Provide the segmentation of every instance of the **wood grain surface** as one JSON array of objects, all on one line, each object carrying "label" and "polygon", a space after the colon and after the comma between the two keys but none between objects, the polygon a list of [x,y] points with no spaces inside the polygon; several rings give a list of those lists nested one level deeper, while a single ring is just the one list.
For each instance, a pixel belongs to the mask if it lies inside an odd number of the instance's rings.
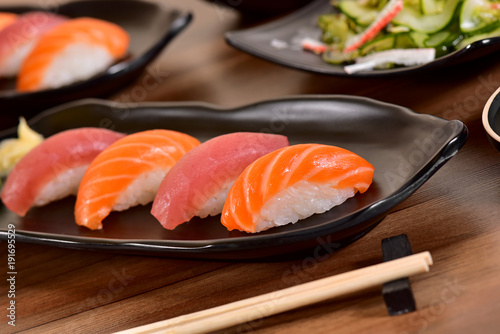
[{"label": "wood grain surface", "polygon": [[[194,22],[161,55],[135,83],[110,99],[132,103],[146,101],[203,101],[223,106],[237,106],[266,99],[301,94],[347,94],[360,95],[404,106],[419,112],[463,121],[469,129],[469,139],[463,148],[427,182],[411,196],[399,205],[371,232],[353,244],[320,259],[308,254],[293,260],[239,263],[183,260],[63,249],[29,244],[16,243],[16,327],[7,326],[8,288],[4,277],[0,294],[0,333],[110,333],[205,309],[381,262],[381,239],[406,232],[415,252],[430,251],[435,262],[429,273],[410,277],[418,309],[414,313],[389,317],[378,288],[236,326],[217,333],[408,333],[498,333],[500,329],[500,173],[500,154],[489,144],[481,123],[481,111],[490,94],[500,86],[500,65],[497,54],[466,65],[427,73],[375,79],[343,78],[312,74],[281,67],[235,50],[224,42],[223,32],[256,24],[258,19],[245,19],[235,11],[202,1],[171,0],[163,2],[165,6],[188,9],[194,13]],[[0,267],[7,277],[7,244],[4,240],[0,244]],[[160,79],[152,90],[143,89],[149,73],[156,73]]]}]

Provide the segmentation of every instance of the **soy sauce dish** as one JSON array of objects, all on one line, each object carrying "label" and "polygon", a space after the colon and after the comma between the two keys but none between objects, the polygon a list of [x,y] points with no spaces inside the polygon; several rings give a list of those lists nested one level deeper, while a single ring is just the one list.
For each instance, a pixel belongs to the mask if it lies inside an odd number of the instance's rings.
[{"label": "soy sauce dish", "polygon": [[487,102],[483,110],[482,121],[487,135],[489,140],[494,147],[500,152],[500,88],[498,88],[492,95]]}]

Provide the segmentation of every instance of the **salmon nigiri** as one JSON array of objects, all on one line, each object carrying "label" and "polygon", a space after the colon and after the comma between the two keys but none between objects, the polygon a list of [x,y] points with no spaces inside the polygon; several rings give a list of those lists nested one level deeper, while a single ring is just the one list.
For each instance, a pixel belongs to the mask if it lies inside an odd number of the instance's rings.
[{"label": "salmon nigiri", "polygon": [[175,165],[162,182],[154,201],[151,212],[165,228],[172,229],[196,216],[203,218],[220,214],[228,192],[233,183],[242,171],[252,162],[258,158],[277,149],[288,145],[287,137],[275,134],[236,132],[215,137],[203,143],[189,152]]},{"label": "salmon nigiri", "polygon": [[20,216],[24,216],[31,206],[41,206],[70,195],[76,195],[78,187],[86,169],[93,159],[103,150],[118,139],[122,138],[124,134],[105,129],[95,128],[82,128],[63,131],[48,138],[28,152],[13,168],[6,181],[1,194],[2,201],[12,211]]},{"label": "salmon nigiri", "polygon": [[25,13],[21,15],[11,23],[9,24],[0,31],[0,77],[13,77],[17,75],[23,63],[38,41],[47,33],[55,27],[68,19],[65,17],[46,12],[37,11]]},{"label": "salmon nigiri", "polygon": [[374,167],[361,157],[347,150],[333,146],[317,144],[301,144],[283,148],[268,154],[258,159],[248,166],[235,182],[228,195],[222,213],[221,222],[230,230],[235,229],[251,233],[258,232],[277,226],[293,223],[317,213],[323,213],[340,204],[358,192],[362,193],[366,191],[372,182]]},{"label": "salmon nigiri", "polygon": [[32,91],[50,88],[56,88],[89,78],[103,71],[117,60],[126,54],[129,43],[129,36],[127,32],[116,24],[97,19],[84,17],[66,21],[53,29],[41,38],[25,60],[20,71],[17,85],[18,91]]},{"label": "salmon nigiri", "polygon": [[186,134],[169,130],[149,130],[126,136],[113,144],[96,157],[88,168],[82,180],[78,193],[75,208],[75,219],[77,224],[92,229],[102,229],[102,221],[112,211],[121,211],[140,204],[144,205],[152,201],[165,175],[184,154],[200,144],[197,139]]}]

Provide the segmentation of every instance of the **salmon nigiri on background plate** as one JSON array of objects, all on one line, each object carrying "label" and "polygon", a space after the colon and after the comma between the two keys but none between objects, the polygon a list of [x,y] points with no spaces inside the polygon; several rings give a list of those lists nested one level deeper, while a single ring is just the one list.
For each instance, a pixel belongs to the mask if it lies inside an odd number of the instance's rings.
[{"label": "salmon nigiri on background plate", "polygon": [[[348,150],[361,157],[374,167],[373,181],[367,189],[359,183],[359,193],[331,210],[302,219],[294,224],[276,227],[257,233],[249,233],[236,230],[229,231],[221,223],[221,214],[204,218],[195,217],[171,230],[165,229],[151,213],[152,204],[135,206],[123,211],[110,213],[102,222],[103,228],[97,231],[76,225],[74,216],[75,198],[71,197],[40,207],[31,208],[23,218],[0,206],[0,238],[6,234],[8,222],[16,224],[16,241],[29,241],[65,247],[72,247],[164,256],[223,259],[242,259],[277,256],[316,247],[318,242],[327,243],[335,249],[359,238],[381,222],[391,209],[409,196],[425,182],[462,147],[467,137],[467,129],[462,122],[445,120],[440,118],[416,113],[405,108],[359,97],[337,96],[301,96],[285,99],[268,101],[233,109],[222,109],[205,104],[167,103],[144,103],[132,108],[126,104],[121,107],[111,102],[90,99],[68,104],[44,113],[29,124],[45,137],[71,128],[100,126],[103,119],[107,119],[115,132],[132,133],[161,128],[186,133],[204,143],[221,135],[238,132],[273,133],[287,138],[291,146],[313,143],[330,145]],[[192,168],[210,169],[205,166],[213,162],[201,158],[192,160]],[[11,132],[0,134],[0,138],[16,134],[15,128]],[[121,111],[128,112],[124,119]]]},{"label": "salmon nigiri on background plate", "polygon": [[[46,11],[70,19],[87,17],[102,20],[116,25],[126,31],[130,38],[130,43],[125,54],[116,61],[89,78],[85,78],[75,83],[58,87],[48,87],[39,91],[27,90],[20,92],[16,89],[16,78],[0,78],[0,104],[4,110],[12,110],[7,116],[12,117],[10,124],[4,124],[3,128],[17,125],[17,117],[21,115],[28,117],[45,109],[67,102],[88,97],[105,97],[116,92],[133,82],[144,70],[148,64],[161,54],[170,41],[182,32],[191,23],[192,15],[162,4],[139,0],[77,0],[66,2],[34,2],[34,6],[0,6],[0,13],[13,13],[21,17],[24,13]],[[62,3],[57,8],[53,5],[58,3]]]}]

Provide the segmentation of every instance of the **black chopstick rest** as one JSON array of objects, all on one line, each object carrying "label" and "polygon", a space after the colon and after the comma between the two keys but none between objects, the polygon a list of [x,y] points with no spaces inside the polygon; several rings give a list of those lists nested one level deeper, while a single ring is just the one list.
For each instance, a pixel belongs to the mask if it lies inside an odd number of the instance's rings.
[{"label": "black chopstick rest", "polygon": [[[410,282],[408,278],[403,278],[397,280],[385,283],[382,288],[382,293],[389,315],[393,316],[408,313],[416,310],[416,306],[415,301],[411,287]],[[408,256],[413,254],[409,240],[406,234],[396,235],[382,240],[382,247],[383,261],[385,262]]]}]

